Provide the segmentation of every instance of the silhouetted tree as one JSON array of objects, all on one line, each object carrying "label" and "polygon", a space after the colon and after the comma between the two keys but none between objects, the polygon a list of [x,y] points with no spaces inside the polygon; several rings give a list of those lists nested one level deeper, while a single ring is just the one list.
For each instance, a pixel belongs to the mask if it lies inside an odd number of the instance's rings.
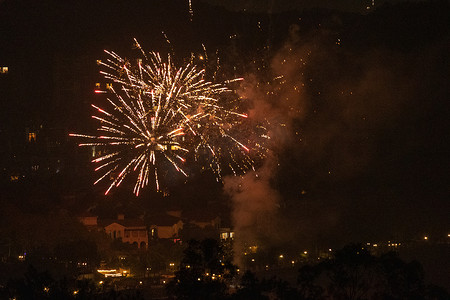
[{"label": "silhouetted tree", "polygon": [[175,277],[168,286],[168,293],[180,299],[223,299],[227,297],[228,284],[236,273],[236,267],[228,260],[226,260],[221,246],[217,240],[211,239],[206,239],[200,242],[195,240],[188,241],[188,247],[185,249],[179,272],[178,270]]},{"label": "silhouetted tree", "polygon": [[336,252],[334,259],[311,266],[305,266],[300,269],[298,279],[299,289],[302,299],[383,299],[448,299],[449,295],[444,290],[434,286],[427,286],[424,281],[424,273],[421,265],[415,261],[407,263],[401,260],[396,253],[388,253],[378,257],[372,255],[360,245],[350,245]]},{"label": "silhouetted tree", "polygon": [[246,299],[250,300],[257,299],[268,299],[268,297],[263,295],[263,290],[261,284],[255,274],[249,271],[248,271],[243,274],[240,284],[240,288],[237,291],[233,296],[233,299]]}]

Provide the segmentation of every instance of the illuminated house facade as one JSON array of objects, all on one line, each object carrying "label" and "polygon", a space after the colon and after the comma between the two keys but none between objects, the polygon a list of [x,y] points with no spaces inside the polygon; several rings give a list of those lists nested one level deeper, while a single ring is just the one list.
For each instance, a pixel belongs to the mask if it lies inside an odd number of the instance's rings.
[{"label": "illuminated house facade", "polygon": [[106,234],[113,239],[120,239],[122,242],[131,244],[135,246],[140,249],[147,249],[148,245],[148,232],[143,220],[139,219],[126,219],[120,214],[117,220],[105,221],[103,226]]}]

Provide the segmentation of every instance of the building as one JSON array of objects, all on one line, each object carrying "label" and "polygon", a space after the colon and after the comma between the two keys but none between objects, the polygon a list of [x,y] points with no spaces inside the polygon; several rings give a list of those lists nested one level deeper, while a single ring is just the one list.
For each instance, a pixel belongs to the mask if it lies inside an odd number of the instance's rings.
[{"label": "building", "polygon": [[179,239],[179,235],[180,231],[183,227],[184,224],[182,220],[178,217],[166,214],[160,215],[149,216],[150,231],[150,236],[155,239],[172,239],[176,240]]},{"label": "building", "polygon": [[88,212],[87,212],[83,214],[79,216],[78,215],[78,220],[90,231],[99,230],[98,223],[98,216]]},{"label": "building", "polygon": [[185,219],[187,223],[189,223],[199,227],[203,229],[208,228],[212,228],[217,229],[221,227],[221,218],[213,213],[205,211],[189,211],[183,213],[183,219]]},{"label": "building", "polygon": [[234,239],[235,234],[233,230],[230,228],[226,227],[223,227],[219,228],[219,235],[221,240],[225,240],[232,239],[230,240]]},{"label": "building", "polygon": [[106,220],[102,222],[105,233],[113,239],[120,239],[122,242],[131,244],[135,246],[140,249],[148,249],[148,233],[147,228],[143,220],[138,218],[125,219],[123,214],[119,214],[117,220]]}]

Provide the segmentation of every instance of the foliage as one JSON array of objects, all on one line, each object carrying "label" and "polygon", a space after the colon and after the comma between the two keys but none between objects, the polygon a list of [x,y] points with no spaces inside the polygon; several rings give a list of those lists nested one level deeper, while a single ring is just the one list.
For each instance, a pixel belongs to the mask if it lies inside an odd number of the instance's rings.
[{"label": "foliage", "polygon": [[182,260],[183,254],[184,245],[177,243],[175,243],[171,240],[158,240],[150,245],[150,251],[147,252],[145,256],[145,261],[146,267],[150,268],[151,272],[155,273],[167,271],[168,267],[169,267],[171,262],[178,262]]},{"label": "foliage", "polygon": [[415,261],[408,263],[401,260],[396,253],[388,253],[378,257],[372,255],[360,245],[349,245],[336,253],[333,259],[312,266],[308,265],[304,266],[299,270],[298,283],[300,293],[303,299],[401,299],[448,299],[448,293],[438,288],[426,285],[424,279],[424,273],[421,265]]},{"label": "foliage", "polygon": [[222,247],[217,240],[211,239],[206,239],[200,242],[195,240],[188,241],[188,246],[185,250],[183,259],[181,263],[180,270],[176,272],[175,277],[168,286],[168,293],[180,299],[221,299],[226,297],[228,286],[236,273],[236,266],[233,265],[230,260],[226,259]]}]

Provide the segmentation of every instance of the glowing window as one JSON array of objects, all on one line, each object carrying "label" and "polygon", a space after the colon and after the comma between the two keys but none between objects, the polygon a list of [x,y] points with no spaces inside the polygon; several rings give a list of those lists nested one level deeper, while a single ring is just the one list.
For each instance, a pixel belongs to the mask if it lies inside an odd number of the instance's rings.
[{"label": "glowing window", "polygon": [[112,87],[112,83],[106,83],[106,87],[107,89],[111,89]]},{"label": "glowing window", "polygon": [[29,142],[33,142],[36,141],[36,133],[32,132],[29,132],[28,135],[28,140]]},{"label": "glowing window", "polygon": [[100,83],[96,82],[98,83],[95,83],[95,87],[98,88],[100,88],[101,84],[100,86]]},{"label": "glowing window", "polygon": [[0,69],[0,73],[6,74],[6,72],[7,74],[9,70],[8,67],[4,66],[6,67],[1,67]]},{"label": "glowing window", "polygon": [[221,234],[221,239],[227,239],[228,237],[228,233],[226,232],[222,233]]}]

